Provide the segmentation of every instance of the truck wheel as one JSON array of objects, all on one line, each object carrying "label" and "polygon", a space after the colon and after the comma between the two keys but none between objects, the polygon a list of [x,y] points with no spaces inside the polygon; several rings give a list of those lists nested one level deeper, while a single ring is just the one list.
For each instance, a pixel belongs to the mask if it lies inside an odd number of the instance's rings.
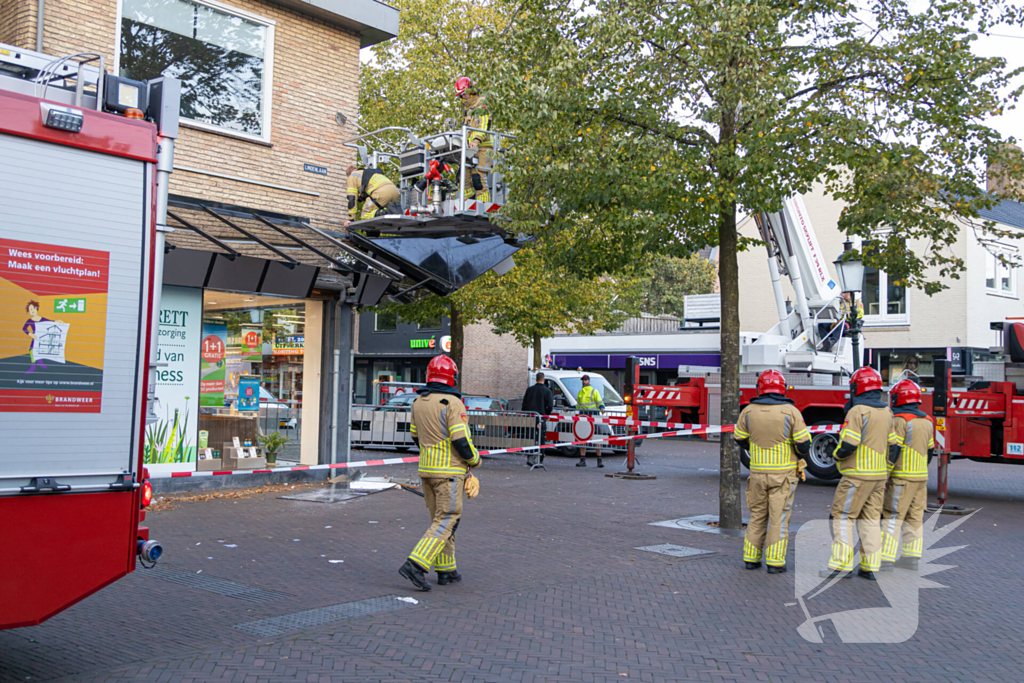
[{"label": "truck wheel", "polygon": [[[841,477],[832,454],[839,443],[837,435],[828,433],[812,434],[812,440],[807,461],[807,469],[814,477],[824,480],[835,480]],[[827,421],[817,423],[813,426],[819,426],[831,424]]]}]

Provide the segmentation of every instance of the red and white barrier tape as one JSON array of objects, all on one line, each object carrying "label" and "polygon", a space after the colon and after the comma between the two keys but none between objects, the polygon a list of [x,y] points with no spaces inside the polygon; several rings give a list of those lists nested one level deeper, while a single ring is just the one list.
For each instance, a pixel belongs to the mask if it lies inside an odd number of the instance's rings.
[{"label": "red and white barrier tape", "polygon": [[[599,438],[570,442],[557,442],[548,444],[502,449],[479,451],[480,455],[495,455],[603,443],[613,441],[619,443],[630,440],[655,439],[682,436],[700,436],[733,432],[736,425],[708,425],[676,423],[687,428],[650,434],[620,435],[606,435]],[[311,471],[412,463],[420,461],[418,456],[403,457],[331,464],[252,470],[156,473],[151,475],[151,479],[194,477]],[[840,425],[825,425],[807,428],[812,433],[839,433]]]},{"label": "red and white barrier tape", "polygon": [[330,464],[251,470],[187,472],[155,473],[151,475],[151,479],[158,479],[188,477],[197,477],[231,475],[273,473],[300,471],[311,471],[398,464],[419,462],[419,456],[404,457]]},{"label": "red and white barrier tape", "polygon": [[[578,422],[583,421],[598,424],[604,424],[620,426],[629,426],[652,427],[667,429],[699,429],[708,425],[696,423],[676,423],[656,421],[635,421],[631,418],[597,417],[586,415],[562,415],[554,414],[541,417],[547,422]],[[811,433],[839,433],[841,425],[823,425],[808,428]]]}]

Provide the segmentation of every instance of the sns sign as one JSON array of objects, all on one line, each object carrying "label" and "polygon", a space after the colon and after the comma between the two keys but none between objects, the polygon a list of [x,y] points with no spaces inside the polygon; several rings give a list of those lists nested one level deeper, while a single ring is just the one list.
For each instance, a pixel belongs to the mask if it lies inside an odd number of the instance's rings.
[{"label": "sns sign", "polygon": [[657,368],[657,356],[638,356],[638,367]]}]

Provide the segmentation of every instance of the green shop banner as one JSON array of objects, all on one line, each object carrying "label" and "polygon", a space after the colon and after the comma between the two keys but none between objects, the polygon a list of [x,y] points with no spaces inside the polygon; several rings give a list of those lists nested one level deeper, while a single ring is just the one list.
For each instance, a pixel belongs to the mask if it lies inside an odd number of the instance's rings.
[{"label": "green shop banner", "polygon": [[206,407],[223,407],[225,395],[227,332],[227,326],[222,324],[214,324],[204,323],[202,327],[202,339],[200,347],[200,405]]},{"label": "green shop banner", "polygon": [[[148,466],[171,466],[196,462],[198,406],[200,338],[202,311],[202,290],[166,286],[162,289],[157,359],[162,365],[156,369],[156,410],[159,420],[147,427],[143,458]],[[64,306],[70,310],[74,300]],[[84,307],[79,303],[75,308]]]}]

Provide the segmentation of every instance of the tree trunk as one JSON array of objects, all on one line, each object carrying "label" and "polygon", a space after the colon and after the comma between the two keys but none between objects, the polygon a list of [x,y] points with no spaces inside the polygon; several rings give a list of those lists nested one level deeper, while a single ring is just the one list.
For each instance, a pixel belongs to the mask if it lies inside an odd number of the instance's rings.
[{"label": "tree trunk", "polygon": [[[721,306],[720,342],[721,358],[721,425],[735,424],[739,414],[739,362],[740,358],[739,337],[737,239],[735,205],[722,210],[719,222],[719,271]],[[740,500],[740,462],[738,446],[732,436],[723,433],[720,444],[720,467],[719,514],[721,528],[738,529],[742,527],[742,514]]]},{"label": "tree trunk", "polygon": [[537,369],[542,368],[543,362],[541,347],[541,335],[536,331],[533,335],[533,367]]},{"label": "tree trunk", "polygon": [[451,349],[450,356],[455,362],[459,370],[460,376],[460,388],[463,384],[465,370],[463,367],[464,343],[464,326],[461,312],[456,302],[452,301],[449,304],[450,334],[451,336]]}]

